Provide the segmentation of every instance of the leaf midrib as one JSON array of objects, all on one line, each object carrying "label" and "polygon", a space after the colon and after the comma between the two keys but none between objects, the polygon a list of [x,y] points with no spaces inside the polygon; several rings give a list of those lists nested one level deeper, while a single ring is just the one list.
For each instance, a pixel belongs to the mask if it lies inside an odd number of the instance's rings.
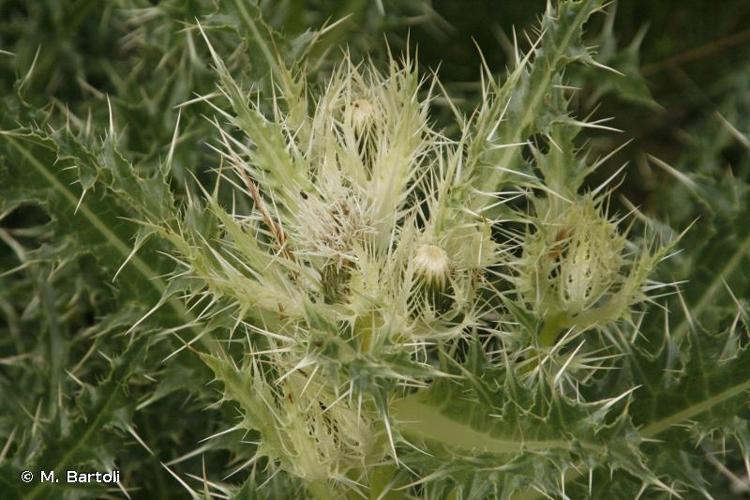
[{"label": "leaf midrib", "polygon": [[748,235],[741,243],[730,259],[726,263],[723,267],[720,272],[716,273],[710,285],[706,287],[698,302],[690,308],[689,317],[686,311],[685,316],[673,333],[673,337],[678,343],[687,331],[691,323],[690,317],[691,317],[698,319],[705,308],[709,305],[710,301],[715,295],[719,288],[724,282],[724,278],[728,275],[732,273],[750,249],[750,235]]},{"label": "leaf midrib", "polygon": [[[549,91],[548,85],[554,73],[556,72],[558,63],[568,46],[573,35],[583,22],[586,17],[591,14],[586,6],[580,8],[573,23],[568,28],[563,37],[558,50],[552,58],[553,63],[546,68],[542,80],[544,85],[539,85],[535,88],[531,98],[520,120],[520,124],[514,128],[515,132],[508,142],[513,143],[520,142],[521,137],[524,135],[529,124],[537,112],[537,108],[544,96]],[[506,148],[501,154],[498,164],[503,167],[509,168],[509,165],[514,156],[520,155],[520,149],[516,148]],[[496,186],[497,174],[493,170],[491,186]]]},{"label": "leaf midrib", "polygon": [[687,420],[709,410],[714,406],[717,405],[750,389],[750,376],[748,379],[729,388],[716,395],[704,400],[697,402],[690,406],[682,410],[643,427],[640,432],[641,436],[645,438],[652,438],[674,425]]},{"label": "leaf midrib", "polygon": [[[445,416],[437,407],[421,402],[414,396],[410,396],[394,403],[391,409],[393,417],[399,420],[399,428],[410,436],[440,443],[454,449],[461,449],[468,452],[479,452],[484,453],[505,454],[529,451],[541,451],[553,449],[570,449],[574,448],[574,442],[569,440],[532,440],[498,439],[487,433],[478,431],[470,426]],[[593,443],[576,441],[575,445],[594,451],[603,451],[602,447]]]},{"label": "leaf midrib", "polygon": [[[640,434],[643,438],[651,439],[673,426],[694,417],[731,398],[737,396],[746,391],[750,390],[750,376],[745,380],[735,385],[710,398],[700,401],[671,415],[664,417],[657,421],[647,425],[641,429]],[[530,490],[520,492],[514,496],[514,500],[533,500],[542,496],[539,492]],[[565,484],[569,483],[581,477],[583,473],[576,468],[567,469],[564,479]]]},{"label": "leaf midrib", "polygon": [[[65,453],[61,459],[57,461],[53,470],[57,472],[61,471],[69,464],[71,460],[82,446],[87,443],[92,434],[101,428],[103,416],[106,415],[116,398],[120,395],[121,388],[119,385],[116,390],[111,391],[105,402],[97,413],[91,424],[86,427],[80,439],[76,440],[75,444]],[[30,500],[35,498],[48,487],[52,483],[47,483],[39,482],[24,498]]]},{"label": "leaf midrib", "polygon": [[[78,205],[78,200],[44,165],[25,148],[10,136],[5,134],[5,139],[42,175],[51,186],[63,196],[73,208]],[[78,212],[105,237],[108,242],[125,258],[130,254],[130,248],[115,234],[106,225],[83,201],[78,207]],[[145,277],[147,282],[161,295],[165,293],[167,286],[163,279],[138,255],[133,255],[129,262],[136,269]],[[176,313],[190,322],[195,321],[192,316],[179,301],[170,298],[167,302]]]}]

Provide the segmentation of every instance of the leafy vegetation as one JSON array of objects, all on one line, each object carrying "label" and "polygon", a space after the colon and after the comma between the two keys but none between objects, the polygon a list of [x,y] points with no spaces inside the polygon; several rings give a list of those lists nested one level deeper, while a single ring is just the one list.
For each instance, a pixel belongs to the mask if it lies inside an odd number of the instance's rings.
[{"label": "leafy vegetation", "polygon": [[[429,47],[421,57],[419,40],[451,38],[469,19],[423,2],[286,2],[208,1],[20,2],[2,0],[0,134],[0,412],[0,482],[4,498],[201,497],[234,498],[726,498],[750,493],[748,305],[750,238],[748,187],[748,65],[725,70],[682,123],[684,139],[654,139],[665,127],[633,116],[665,116],[659,102],[669,78],[648,82],[640,73],[640,57],[671,50],[661,33],[644,49],[644,30],[618,45],[616,8],[599,0],[567,0],[507,11],[530,28],[494,31],[507,56],[479,51],[472,84],[464,83],[467,65],[447,60],[444,80]],[[122,472],[118,484],[66,483],[64,471],[116,471]],[[742,32],[704,52],[741,44]],[[683,60],[647,64],[652,75]],[[61,482],[40,482],[40,472],[53,470]],[[19,478],[24,469],[37,476],[28,485]]]}]

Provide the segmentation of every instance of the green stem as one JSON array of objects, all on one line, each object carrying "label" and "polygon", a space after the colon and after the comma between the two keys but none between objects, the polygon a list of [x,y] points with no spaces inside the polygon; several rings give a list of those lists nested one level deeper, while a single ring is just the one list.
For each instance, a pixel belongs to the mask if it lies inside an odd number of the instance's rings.
[{"label": "green stem", "polygon": [[380,499],[385,500],[405,500],[409,497],[402,491],[394,491],[396,484],[396,475],[398,471],[397,467],[392,464],[386,464],[375,466],[371,469],[369,485],[370,487],[370,500]]},{"label": "green stem", "polygon": [[541,330],[539,334],[539,343],[541,347],[546,348],[554,346],[561,332],[567,327],[569,322],[568,319],[567,314],[563,313],[556,313],[545,319]]},{"label": "green stem", "polygon": [[542,354],[542,350],[553,347],[557,341],[560,334],[563,330],[569,326],[569,321],[566,313],[555,313],[544,320],[542,327],[538,335],[538,342],[540,349],[536,351],[535,355],[519,368],[519,372],[523,374],[527,373],[533,369],[539,364]]},{"label": "green stem", "polygon": [[313,498],[320,500],[334,500],[342,497],[341,493],[337,491],[325,480],[316,480],[308,483],[307,488]]}]

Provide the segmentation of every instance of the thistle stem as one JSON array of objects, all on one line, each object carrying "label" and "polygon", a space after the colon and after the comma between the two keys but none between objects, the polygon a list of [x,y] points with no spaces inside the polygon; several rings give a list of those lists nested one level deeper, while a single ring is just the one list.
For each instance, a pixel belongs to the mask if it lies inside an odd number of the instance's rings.
[{"label": "thistle stem", "polygon": [[308,491],[311,493],[312,497],[318,500],[334,500],[343,496],[340,492],[336,491],[327,481],[321,480],[317,480],[315,481],[311,481],[307,486]]},{"label": "thistle stem", "polygon": [[558,313],[553,315],[552,315],[545,319],[538,337],[540,346],[543,347],[550,347],[554,346],[559,336],[561,331],[565,329],[568,325],[569,320],[566,313]]}]

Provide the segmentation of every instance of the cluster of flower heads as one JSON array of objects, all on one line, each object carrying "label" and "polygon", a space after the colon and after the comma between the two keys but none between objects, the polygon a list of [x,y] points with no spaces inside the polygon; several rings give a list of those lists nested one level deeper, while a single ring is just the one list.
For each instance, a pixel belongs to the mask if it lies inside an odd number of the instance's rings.
[{"label": "cluster of flower heads", "polygon": [[[511,98],[485,88],[482,106],[472,117],[459,117],[459,137],[448,137],[430,125],[429,113],[436,80],[421,79],[412,60],[393,61],[384,75],[370,65],[341,64],[321,91],[309,90],[302,77],[281,69],[277,94],[268,102],[252,104],[216,58],[224,95],[231,104],[232,114],[216,107],[229,124],[220,128],[223,155],[234,171],[221,176],[253,205],[250,213],[227,212],[211,194],[207,204],[220,223],[220,235],[205,248],[180,242],[181,234],[169,236],[186,255],[191,274],[205,284],[197,296],[212,295],[234,309],[237,328],[248,336],[240,367],[229,358],[210,361],[234,365],[248,385],[225,384],[226,397],[239,402],[249,415],[248,425],[262,433],[263,444],[259,451],[296,476],[316,481],[331,478],[347,483],[366,482],[367,462],[398,459],[396,448],[403,438],[388,411],[389,401],[451,375],[444,370],[445,359],[460,355],[466,343],[482,337],[506,348],[485,355],[499,363],[508,363],[554,345],[565,332],[581,333],[629,318],[634,305],[644,300],[647,276],[661,256],[628,241],[618,222],[607,215],[604,197],[574,192],[558,193],[541,178],[532,177],[519,150],[531,144],[503,142],[520,134],[505,115]],[[533,319],[520,329],[518,315]]]}]

